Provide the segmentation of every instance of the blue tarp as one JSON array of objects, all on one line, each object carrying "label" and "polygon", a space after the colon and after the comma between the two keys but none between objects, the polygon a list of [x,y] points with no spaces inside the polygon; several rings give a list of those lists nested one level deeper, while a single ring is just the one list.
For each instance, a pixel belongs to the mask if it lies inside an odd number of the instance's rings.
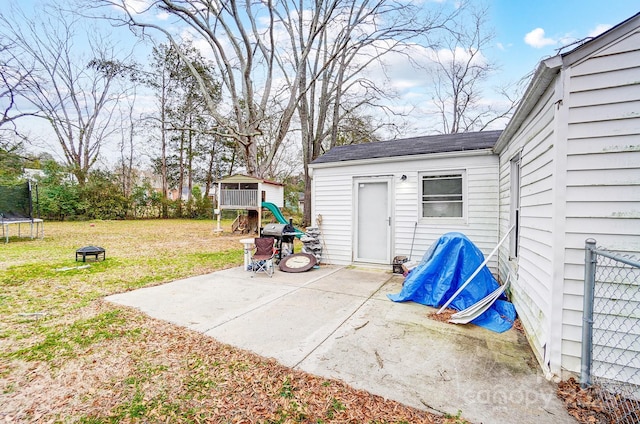
[{"label": "blue tarp", "polygon": [[[425,254],[420,264],[411,270],[405,279],[401,292],[397,294],[387,294],[388,298],[396,302],[411,301],[434,307],[441,307],[473,273],[484,260],[483,254],[464,234],[452,232],[443,235],[433,244]],[[451,302],[450,307],[459,311],[468,308],[498,288],[498,283],[485,265],[481,270],[459,295]],[[516,316],[514,305],[507,301],[499,299],[484,313],[472,321],[472,323],[496,332],[503,332],[511,328]]]}]

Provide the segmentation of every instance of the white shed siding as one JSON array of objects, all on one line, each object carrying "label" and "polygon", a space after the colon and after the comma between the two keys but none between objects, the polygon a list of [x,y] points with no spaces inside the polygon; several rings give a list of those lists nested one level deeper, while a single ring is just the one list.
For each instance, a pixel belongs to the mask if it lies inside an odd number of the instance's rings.
[{"label": "white shed siding", "polygon": [[[314,219],[322,214],[322,229],[329,262],[339,264],[350,264],[352,260],[352,228],[354,224],[353,211],[353,178],[367,176],[393,176],[392,190],[393,218],[394,223],[392,241],[393,255],[408,255],[415,261],[419,261],[430,246],[443,234],[452,231],[464,232],[486,255],[494,248],[497,241],[498,181],[497,156],[486,153],[474,154],[466,152],[459,155],[451,154],[396,158],[384,161],[373,160],[369,163],[361,161],[350,166],[340,162],[334,166],[326,165],[313,169],[314,194],[312,215]],[[466,190],[466,222],[455,221],[447,222],[428,221],[420,217],[420,175],[424,172],[460,170],[465,172]],[[488,265],[495,270],[497,263],[495,259]],[[399,180],[402,175],[408,176],[406,181]]]},{"label": "white shed siding", "polygon": [[543,95],[538,104],[531,112],[500,157],[500,234],[505,234],[509,230],[510,222],[511,161],[520,151],[521,165],[520,249],[517,264],[510,260],[509,243],[504,243],[499,252],[499,262],[500,278],[504,281],[511,274],[511,298],[517,310],[535,354],[542,364],[545,359],[549,332],[552,268],[551,262],[554,236],[552,217],[553,213],[554,119],[556,94],[553,84]]},{"label": "white shed siding", "polygon": [[322,256],[324,262],[336,264],[350,264],[353,258],[351,242],[353,217],[352,216],[353,201],[352,190],[352,180],[351,175],[343,173],[333,173],[323,169],[314,172],[312,206],[313,219],[317,221],[321,216],[320,227],[324,247]]},{"label": "white shed siding", "polygon": [[263,183],[259,185],[261,190],[265,192],[265,201],[273,203],[281,209],[284,205],[284,187],[279,185]]},{"label": "white shed siding", "polygon": [[569,371],[580,372],[581,319],[584,270],[584,243],[587,238],[595,238],[600,245],[613,250],[640,252],[640,78],[640,33],[636,31],[593,54],[570,68],[569,118],[567,144],[566,233],[563,317],[562,367]]}]

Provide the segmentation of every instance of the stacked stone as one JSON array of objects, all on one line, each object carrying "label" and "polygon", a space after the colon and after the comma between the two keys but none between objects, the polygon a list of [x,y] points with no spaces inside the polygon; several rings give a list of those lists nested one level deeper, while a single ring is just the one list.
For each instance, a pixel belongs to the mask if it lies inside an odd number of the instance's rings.
[{"label": "stacked stone", "polygon": [[303,252],[314,255],[318,263],[322,262],[321,261],[322,255],[322,244],[320,240],[320,231],[318,227],[307,227],[305,234],[300,239],[303,244]]}]

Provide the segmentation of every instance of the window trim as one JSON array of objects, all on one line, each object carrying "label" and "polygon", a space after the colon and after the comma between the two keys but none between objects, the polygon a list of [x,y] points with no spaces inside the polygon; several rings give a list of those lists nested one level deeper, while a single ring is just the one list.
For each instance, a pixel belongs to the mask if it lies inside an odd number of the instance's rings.
[{"label": "window trim", "polygon": [[512,157],[509,163],[510,168],[509,173],[510,182],[509,201],[509,228],[516,226],[509,236],[509,260],[515,261],[519,258],[520,242],[521,203],[522,175],[522,166],[521,153],[519,152]]},{"label": "window trim", "polygon": [[[418,187],[417,191],[418,199],[418,217],[420,222],[424,223],[447,224],[466,224],[468,215],[468,205],[467,174],[467,169],[441,169],[430,171],[420,172],[418,175]],[[436,217],[424,216],[423,183],[425,177],[436,177],[438,176],[460,176],[462,181],[462,216],[458,217]]]}]

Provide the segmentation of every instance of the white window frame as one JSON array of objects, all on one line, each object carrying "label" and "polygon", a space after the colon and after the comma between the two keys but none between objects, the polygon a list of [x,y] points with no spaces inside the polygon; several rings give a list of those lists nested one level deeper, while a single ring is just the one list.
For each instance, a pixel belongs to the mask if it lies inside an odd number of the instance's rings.
[{"label": "white window frame", "polygon": [[[468,198],[467,185],[467,173],[465,169],[445,169],[441,170],[424,172],[419,173],[418,186],[418,199],[419,205],[418,210],[420,222],[424,223],[447,224],[459,224],[467,222]],[[460,176],[462,181],[462,216],[458,217],[424,217],[423,186],[423,181],[425,177],[436,177],[439,176]]]}]

